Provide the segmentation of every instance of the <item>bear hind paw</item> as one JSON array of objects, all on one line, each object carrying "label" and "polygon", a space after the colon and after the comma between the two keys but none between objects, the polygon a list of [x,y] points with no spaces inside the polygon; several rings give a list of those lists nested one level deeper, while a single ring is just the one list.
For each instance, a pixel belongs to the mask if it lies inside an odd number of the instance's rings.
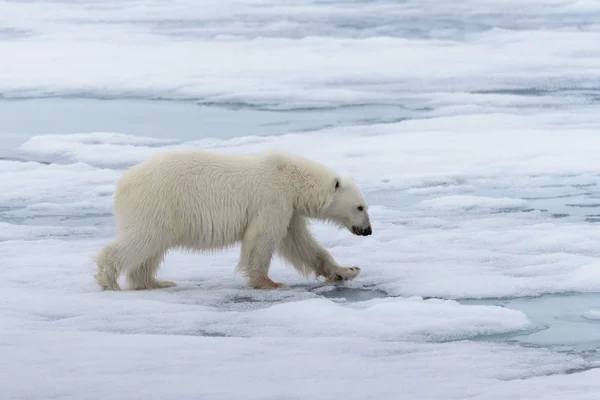
[{"label": "bear hind paw", "polygon": [[287,285],[283,283],[280,283],[272,281],[269,277],[258,280],[252,280],[249,285],[256,289],[282,289],[287,288]]},{"label": "bear hind paw", "polygon": [[119,291],[122,289],[121,288],[116,279],[104,276],[103,272],[98,272],[95,276],[95,278],[102,291]]},{"label": "bear hind paw", "polygon": [[174,287],[176,286],[176,283],[169,281],[156,280],[154,281],[148,282],[146,283],[133,285],[132,288],[134,290],[143,290],[162,289]]}]

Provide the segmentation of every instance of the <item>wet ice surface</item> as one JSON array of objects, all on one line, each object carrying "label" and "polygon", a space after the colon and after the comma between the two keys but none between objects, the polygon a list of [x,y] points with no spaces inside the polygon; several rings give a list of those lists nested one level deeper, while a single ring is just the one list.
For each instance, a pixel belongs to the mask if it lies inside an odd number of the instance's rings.
[{"label": "wet ice surface", "polygon": [[590,294],[577,294],[547,295],[536,298],[521,298],[506,300],[493,300],[463,301],[464,304],[496,305],[522,311],[537,325],[537,329],[533,332],[522,334],[499,335],[495,340],[503,341],[525,345],[533,345],[549,347],[562,352],[573,352],[582,354],[586,358],[594,360],[600,360],[598,349],[600,345],[600,338],[598,334],[598,309],[600,305],[600,297],[597,293]]},{"label": "wet ice surface", "polygon": [[[128,399],[454,399],[592,399],[599,396],[600,247],[600,160],[598,88],[598,2],[589,1],[467,2],[425,7],[423,2],[294,2],[238,1],[207,3],[202,10],[193,2],[179,0],[168,4],[142,1],[108,2],[0,2],[0,54],[9,54],[0,61],[0,255],[0,398]],[[173,289],[139,292],[100,292],[93,280],[93,257],[113,236],[111,205],[114,185],[124,168],[157,152],[174,148],[197,148],[233,154],[250,154],[273,148],[299,153],[353,176],[369,199],[375,235],[363,239],[318,223],[311,229],[342,265],[359,265],[363,271],[355,281],[339,286],[303,279],[276,258],[271,277],[290,285],[288,290],[254,291],[233,273],[239,248],[203,255],[171,252],[158,276],[178,283]]]},{"label": "wet ice surface", "polygon": [[[34,99],[17,101],[0,100],[0,131],[4,139],[0,144],[0,151],[11,150],[28,138],[40,134],[60,134],[70,132],[118,132],[130,134],[184,139],[213,138],[229,138],[243,136],[262,136],[307,131],[342,125],[348,126],[395,122],[410,118],[427,116],[427,110],[420,109],[419,104],[400,106],[389,105],[352,106],[328,110],[317,109],[313,110],[271,112],[263,110],[231,105],[227,107],[199,106],[191,102],[128,100],[60,99]],[[57,125],[57,116],[70,116],[61,120]]]}]

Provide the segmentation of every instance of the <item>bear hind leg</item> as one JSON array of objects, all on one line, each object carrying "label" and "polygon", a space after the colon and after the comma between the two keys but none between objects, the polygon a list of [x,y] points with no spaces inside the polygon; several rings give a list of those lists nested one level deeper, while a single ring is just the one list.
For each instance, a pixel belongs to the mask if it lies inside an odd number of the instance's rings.
[{"label": "bear hind leg", "polygon": [[150,257],[149,257],[143,262],[135,267],[127,271],[127,275],[126,275],[129,287],[134,290],[143,290],[167,288],[176,286],[175,282],[167,281],[161,281],[156,279],[156,273],[162,263],[164,256],[164,252],[160,252]]},{"label": "bear hind leg", "polygon": [[154,243],[142,240],[136,236],[125,236],[121,235],[102,249],[96,258],[97,268],[95,278],[103,290],[119,290],[121,289],[117,281],[121,274],[125,273],[129,277],[136,270],[144,265],[148,271],[156,270],[155,265],[161,264],[152,262],[146,263],[155,253],[158,246]]},{"label": "bear hind leg", "polygon": [[103,290],[109,290],[116,291],[121,289],[117,281],[121,273],[120,262],[119,264],[118,247],[114,241],[103,248],[96,257],[97,270],[94,276],[97,282]]}]

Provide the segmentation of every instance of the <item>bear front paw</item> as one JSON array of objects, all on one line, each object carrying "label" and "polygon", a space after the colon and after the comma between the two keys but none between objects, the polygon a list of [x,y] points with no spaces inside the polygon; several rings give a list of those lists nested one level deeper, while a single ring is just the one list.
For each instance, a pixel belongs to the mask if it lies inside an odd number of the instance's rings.
[{"label": "bear front paw", "polygon": [[361,270],[359,267],[339,267],[332,272],[328,278],[327,281],[333,282],[338,281],[343,281],[352,280],[360,274]]}]

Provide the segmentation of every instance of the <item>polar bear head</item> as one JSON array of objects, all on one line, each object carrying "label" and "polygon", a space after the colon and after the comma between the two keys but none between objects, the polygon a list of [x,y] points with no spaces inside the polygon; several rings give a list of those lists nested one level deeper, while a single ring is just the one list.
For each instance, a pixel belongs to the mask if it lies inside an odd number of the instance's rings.
[{"label": "polar bear head", "polygon": [[[368,210],[368,205],[359,188],[350,178],[343,178],[331,169],[324,165],[294,154],[272,151],[265,154],[267,162],[275,168],[282,180],[282,188],[288,188],[293,199],[295,210],[308,217],[332,223],[337,226],[348,229],[352,233],[359,236],[367,236],[372,234],[372,230]],[[282,193],[289,192],[282,189]]]},{"label": "polar bear head", "polygon": [[328,206],[323,209],[320,217],[341,227],[345,227],[352,233],[358,236],[367,236],[372,234],[372,229],[368,212],[368,205],[364,197],[359,188],[352,179],[348,178],[334,177],[332,185],[333,195],[331,201]]}]

